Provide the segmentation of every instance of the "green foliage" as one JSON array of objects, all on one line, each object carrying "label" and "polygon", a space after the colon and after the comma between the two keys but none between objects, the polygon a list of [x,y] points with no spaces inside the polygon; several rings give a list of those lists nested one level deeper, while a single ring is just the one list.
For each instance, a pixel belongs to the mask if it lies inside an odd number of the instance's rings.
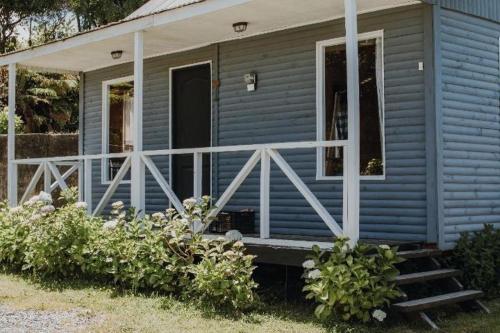
[{"label": "green foliage", "polygon": [[78,200],[79,193],[77,187],[69,187],[69,188],[62,190],[58,199],[61,203],[67,205],[76,204]]},{"label": "green foliage", "polygon": [[381,321],[385,318],[385,314],[380,308],[389,305],[391,300],[396,298],[400,295],[393,280],[399,273],[394,265],[403,261],[397,255],[397,249],[382,245],[377,247],[358,243],[353,249],[349,245],[347,239],[343,238],[335,240],[332,252],[323,252],[317,246],[313,247],[313,254],[308,261],[304,262],[306,284],[304,290],[307,294],[306,299],[313,299],[318,305],[315,310],[315,315],[322,320],[336,315],[343,320],[357,319],[366,322],[370,320],[371,316]]},{"label": "green foliage", "polygon": [[465,285],[469,288],[478,289],[484,291],[487,297],[492,298],[500,296],[500,229],[495,230],[493,226],[486,224],[482,230],[472,233],[462,233],[449,260],[450,265],[461,270],[463,274],[462,278]]},{"label": "green foliage", "polygon": [[253,267],[253,257],[244,255],[243,243],[204,239],[201,234],[192,231],[210,221],[211,200],[208,196],[200,200],[189,199],[184,202],[185,212],[181,215],[172,209],[139,219],[134,210],[125,211],[122,202],[114,203],[111,219],[105,220],[87,215],[85,203],[75,201],[76,189],[69,189],[61,194],[65,205],[60,208],[53,207],[50,195],[42,192],[21,206],[9,209],[4,203],[0,208],[0,264],[7,267],[29,271],[41,276],[62,277],[88,277],[97,278],[137,290],[156,290],[188,299],[196,298],[203,303],[216,304],[232,310],[243,310],[252,306],[255,300],[254,290],[257,286],[252,279]]},{"label": "green foliage", "polygon": [[[8,132],[8,112],[7,108],[2,109],[4,110],[0,110],[0,134],[7,134]],[[15,115],[15,130],[17,134],[22,133],[23,133],[24,128],[24,124],[22,120],[19,116]]]},{"label": "green foliage", "polygon": [[93,219],[89,217],[84,209],[78,208],[74,205],[69,205],[57,210],[57,213],[52,213],[54,207],[49,205],[42,206],[38,203],[34,205],[36,214],[40,214],[38,218],[33,220],[31,228],[27,240],[27,248],[23,270],[31,270],[40,275],[61,276],[61,277],[76,276],[86,271],[90,252],[89,243],[92,233],[97,227],[98,220]]},{"label": "green foliage", "polygon": [[191,287],[201,300],[207,304],[217,307],[240,309],[245,309],[253,305],[255,301],[255,296],[252,290],[258,286],[252,279],[252,274],[255,267],[253,265],[254,256],[249,255],[245,255],[243,244],[239,241],[232,243],[222,240],[214,241],[201,241],[199,251],[202,256],[202,260],[199,264],[192,266],[192,271],[194,278]]}]

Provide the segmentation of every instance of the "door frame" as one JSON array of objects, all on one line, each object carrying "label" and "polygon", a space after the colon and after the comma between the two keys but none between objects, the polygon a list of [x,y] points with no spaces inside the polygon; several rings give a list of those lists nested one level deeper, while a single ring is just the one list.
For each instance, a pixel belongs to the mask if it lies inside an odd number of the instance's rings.
[{"label": "door frame", "polygon": [[[172,132],[173,100],[173,72],[177,70],[200,66],[209,64],[210,70],[210,147],[214,146],[213,145],[213,119],[214,121],[213,112],[213,87],[212,83],[213,77],[213,68],[212,60],[204,61],[186,64],[185,65],[169,67],[169,88],[168,119],[169,123],[168,127],[169,145],[169,149],[173,149],[172,141],[173,137]],[[210,196],[212,196],[213,186],[213,162],[212,153],[210,153],[210,182],[209,186],[210,190]],[[172,170],[172,164],[173,160],[172,155],[169,155],[169,182],[172,187],[172,179],[173,175]]]}]

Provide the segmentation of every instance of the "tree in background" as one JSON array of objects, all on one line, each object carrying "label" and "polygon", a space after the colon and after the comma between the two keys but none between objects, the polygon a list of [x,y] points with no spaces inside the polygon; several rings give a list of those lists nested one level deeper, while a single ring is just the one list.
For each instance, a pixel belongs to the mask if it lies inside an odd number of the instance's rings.
[{"label": "tree in background", "polygon": [[78,31],[84,31],[113,22],[121,20],[143,5],[148,0],[68,0],[68,9],[74,13],[77,23]]},{"label": "tree in background", "polygon": [[20,42],[18,32],[19,27],[23,24],[25,24],[27,19],[34,16],[42,16],[50,12],[61,8],[63,0],[0,0],[0,54],[3,53],[15,50],[20,46]]},{"label": "tree in background", "polygon": [[[145,0],[0,0],[0,54],[28,46],[31,47],[69,36],[79,31],[85,31],[106,24],[123,19],[144,4]],[[20,68],[18,72],[17,89],[16,113],[21,118],[25,125],[24,131],[28,133],[53,132],[75,132],[78,128],[78,114],[79,80],[78,76],[67,74],[43,73]],[[0,111],[7,107],[8,75],[6,68],[0,68]],[[26,40],[22,40],[18,32],[20,28],[25,28],[28,32]]]}]

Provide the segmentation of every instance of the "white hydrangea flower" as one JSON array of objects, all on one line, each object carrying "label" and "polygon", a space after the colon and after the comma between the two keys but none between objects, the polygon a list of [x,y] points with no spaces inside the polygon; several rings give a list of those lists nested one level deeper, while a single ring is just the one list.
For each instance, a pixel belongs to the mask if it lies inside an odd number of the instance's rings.
[{"label": "white hydrangea flower", "polygon": [[118,221],[116,220],[112,220],[105,222],[103,226],[103,229],[109,230],[113,230],[117,228],[118,224]]},{"label": "white hydrangea flower", "polygon": [[32,197],[25,203],[29,206],[33,205],[34,204],[39,201],[39,197],[40,196],[36,195]]},{"label": "white hydrangea flower", "polygon": [[166,213],[170,215],[170,214],[174,214],[176,213],[176,209],[172,208],[168,208],[166,211]]},{"label": "white hydrangea flower", "polygon": [[379,245],[379,248],[386,250],[390,250],[390,246],[383,244],[384,245]]},{"label": "white hydrangea flower", "polygon": [[39,214],[34,214],[29,218],[28,222],[31,223],[35,222],[42,218],[43,217]]},{"label": "white hydrangea flower", "polygon": [[310,271],[307,276],[310,279],[317,279],[321,277],[321,271],[317,269]]},{"label": "white hydrangea flower", "polygon": [[112,203],[112,208],[115,210],[120,210],[124,208],[124,203],[122,201],[119,201]]},{"label": "white hydrangea flower", "polygon": [[113,260],[111,257],[107,257],[109,258],[106,258],[106,263],[110,263],[114,261]]},{"label": "white hydrangea flower", "polygon": [[347,243],[343,245],[341,249],[342,254],[343,253],[347,253],[348,252],[350,248],[348,244]]},{"label": "white hydrangea flower", "polygon": [[189,198],[183,201],[183,203],[184,207],[188,208],[188,209],[193,207],[197,204],[197,200],[194,198]]},{"label": "white hydrangea flower", "polygon": [[157,219],[163,220],[165,219],[165,215],[163,213],[159,212],[152,214],[152,218]]},{"label": "white hydrangea flower", "polygon": [[225,235],[225,239],[232,242],[239,241],[243,238],[243,235],[237,230],[229,230]]},{"label": "white hydrangea flower", "polygon": [[38,196],[38,201],[44,202],[45,203],[50,204],[54,201],[52,201],[52,196],[50,194],[43,191],[41,191]]},{"label": "white hydrangea flower", "polygon": [[21,212],[23,208],[19,206],[18,206],[11,208],[10,211],[12,214],[16,214]]},{"label": "white hydrangea flower", "polygon": [[86,202],[77,202],[76,204],[75,202],[75,207],[79,209],[87,209],[88,205]]},{"label": "white hydrangea flower", "polygon": [[52,205],[47,205],[45,206],[44,206],[40,209],[41,213],[47,214],[51,213],[55,211],[55,207]]},{"label": "white hydrangea flower", "polygon": [[302,265],[304,269],[311,269],[315,267],[315,263],[314,260],[308,260],[304,262],[303,263]]},{"label": "white hydrangea flower", "polygon": [[387,316],[387,314],[383,311],[379,309],[376,309],[372,314],[373,318],[381,322],[385,320]]}]

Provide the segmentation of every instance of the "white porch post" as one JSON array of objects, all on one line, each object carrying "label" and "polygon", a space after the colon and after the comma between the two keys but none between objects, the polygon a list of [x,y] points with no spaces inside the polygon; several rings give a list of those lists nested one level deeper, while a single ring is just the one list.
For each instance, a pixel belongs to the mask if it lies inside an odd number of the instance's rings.
[{"label": "white porch post", "polygon": [[345,10],[346,46],[347,72],[347,88],[348,110],[348,143],[347,156],[348,160],[346,174],[347,182],[348,186],[347,191],[347,223],[344,221],[343,229],[344,235],[350,238],[353,245],[359,240],[359,228],[360,174],[360,112],[359,89],[359,65],[358,42],[357,19],[357,0],[344,0]]},{"label": "white porch post", "polygon": [[141,155],[143,148],[143,57],[143,31],[137,31],[134,36],[134,101],[133,124],[133,141],[134,145],[131,162],[131,205],[143,214],[144,214],[145,204],[145,170]]},{"label": "white porch post", "polygon": [[8,200],[10,207],[17,206],[17,165],[13,162],[15,159],[15,121],[16,99],[16,64],[10,64],[8,68],[9,77],[8,88],[8,143],[7,147],[8,169],[8,175],[7,179],[8,187]]}]

